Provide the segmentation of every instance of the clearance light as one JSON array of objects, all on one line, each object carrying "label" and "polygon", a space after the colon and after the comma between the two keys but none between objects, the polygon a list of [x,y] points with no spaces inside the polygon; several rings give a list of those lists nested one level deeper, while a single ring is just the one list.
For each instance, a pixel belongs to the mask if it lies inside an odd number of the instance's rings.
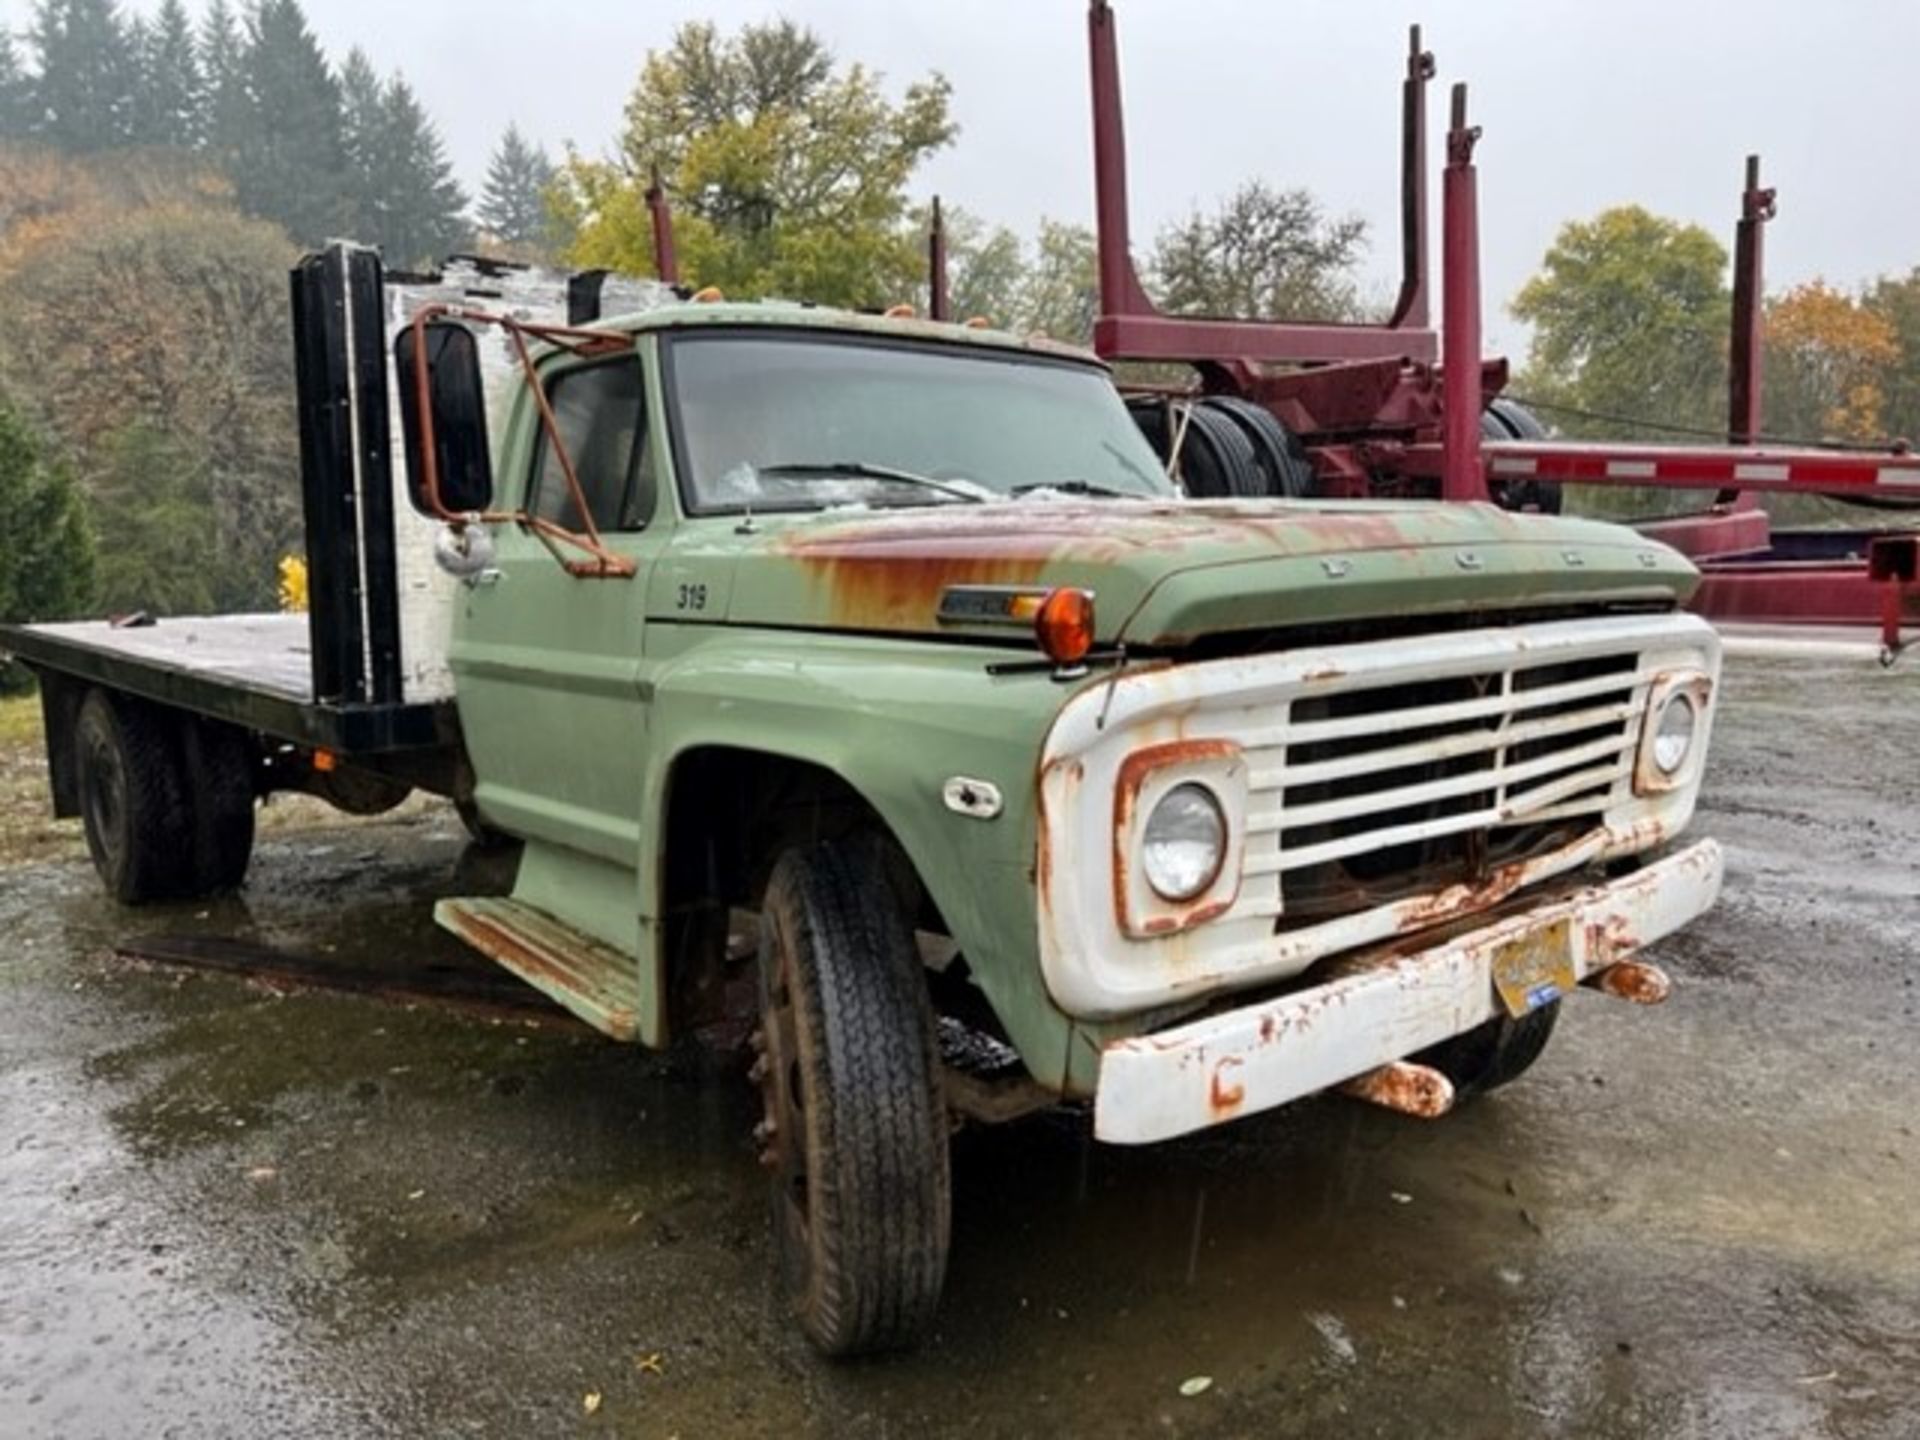
[{"label": "clearance light", "polygon": [[982,329],[991,328],[992,323],[990,319],[983,315],[974,315],[967,318],[963,323],[964,328],[973,329]]},{"label": "clearance light", "polygon": [[1091,592],[1081,589],[1064,587],[1050,591],[1039,603],[1033,622],[1040,649],[1059,665],[1073,665],[1083,660],[1092,648],[1095,630],[1094,598]]},{"label": "clearance light", "polygon": [[691,298],[694,303],[716,303],[724,300],[724,293],[719,286],[706,286],[695,293]]},{"label": "clearance light", "polygon": [[916,312],[911,304],[900,303],[892,306],[885,310],[883,318],[894,319],[914,318]]}]

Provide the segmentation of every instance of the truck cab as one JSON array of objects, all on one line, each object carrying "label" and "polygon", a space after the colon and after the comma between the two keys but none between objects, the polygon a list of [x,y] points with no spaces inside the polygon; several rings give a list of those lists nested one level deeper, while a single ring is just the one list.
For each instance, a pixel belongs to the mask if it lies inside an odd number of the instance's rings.
[{"label": "truck cab", "polygon": [[803,307],[706,301],[603,322],[532,350],[495,434],[485,433],[475,346],[457,314],[421,319],[396,342],[417,504],[447,522],[463,575],[449,655],[479,819],[525,846],[512,896],[442,901],[441,922],[612,1035],[654,1045],[729,1013],[745,1024],[787,1297],[806,1332],[830,1354],[905,1343],[930,1322],[946,1261],[949,1115],[996,1121],[1061,1101],[1089,1104],[1097,1138],[1127,1144],[1166,1140],[1331,1088],[1428,1116],[1516,1077],[1541,1053],[1566,996],[1581,986],[1644,1002],[1665,995],[1666,978],[1635,955],[1712,904],[1722,873],[1714,843],[1675,844],[1694,810],[1711,724],[1720,648],[1710,627],[1678,609],[1697,577],[1684,558],[1624,528],[1473,504],[1185,499],[1091,354],[980,329]]}]

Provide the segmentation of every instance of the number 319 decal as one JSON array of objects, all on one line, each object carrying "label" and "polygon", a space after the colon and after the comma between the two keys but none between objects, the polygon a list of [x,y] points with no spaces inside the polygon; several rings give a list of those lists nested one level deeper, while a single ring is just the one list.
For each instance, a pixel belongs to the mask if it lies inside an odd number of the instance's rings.
[{"label": "number 319 decal", "polygon": [[703,583],[683,583],[678,586],[677,599],[677,609],[683,611],[703,611],[707,608],[708,598],[708,587]]}]

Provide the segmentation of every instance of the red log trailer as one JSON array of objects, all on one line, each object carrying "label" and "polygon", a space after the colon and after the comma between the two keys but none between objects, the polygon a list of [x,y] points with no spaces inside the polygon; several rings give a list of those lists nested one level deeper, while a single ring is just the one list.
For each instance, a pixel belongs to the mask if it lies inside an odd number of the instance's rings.
[{"label": "red log trailer", "polygon": [[1171,451],[1207,408],[1242,419],[1256,406],[1280,426],[1261,430],[1307,463],[1312,494],[1343,497],[1418,496],[1556,509],[1563,482],[1708,491],[1701,510],[1641,527],[1694,558],[1705,575],[1694,606],[1717,620],[1875,628],[1885,664],[1899,654],[1903,627],[1920,623],[1920,531],[1895,528],[1775,531],[1755,498],[1762,492],[1819,494],[1884,508],[1920,507],[1920,459],[1904,441],[1881,451],[1765,444],[1760,407],[1763,225],[1774,215],[1774,190],[1761,188],[1758,157],[1748,157],[1736,243],[1727,444],[1658,445],[1553,441],[1529,414],[1504,399],[1508,363],[1482,357],[1475,144],[1481,131],[1468,122],[1466,86],[1453,86],[1442,183],[1441,331],[1430,327],[1426,162],[1426,88],[1436,65],[1413,28],[1403,89],[1401,184],[1402,278],[1395,307],[1385,324],[1340,324],[1168,315],[1158,310],[1137,277],[1130,252],[1124,131],[1114,13],[1106,0],[1090,0],[1089,14],[1100,303],[1093,348],[1111,361],[1171,362],[1192,366],[1198,383],[1178,402],[1159,392],[1166,416],[1142,418]]}]

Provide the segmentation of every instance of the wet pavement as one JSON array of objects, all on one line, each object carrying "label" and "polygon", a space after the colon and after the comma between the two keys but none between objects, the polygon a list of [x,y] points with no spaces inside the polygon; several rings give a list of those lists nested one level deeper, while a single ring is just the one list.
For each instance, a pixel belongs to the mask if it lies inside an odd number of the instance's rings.
[{"label": "wet pavement", "polygon": [[1677,978],[1675,998],[1655,1011],[1579,994],[1541,1065],[1516,1087],[1438,1123],[1327,1098],[1150,1151],[1095,1148],[1073,1114],[958,1137],[953,1265],[937,1336],[917,1355],[841,1367],[818,1363],[775,1313],[745,1085],[695,1050],[650,1058],[553,1019],[265,987],[112,959],[115,942],[151,934],[239,935],[350,965],[462,966],[466,957],[426,919],[429,899],[458,890],[459,827],[432,808],[389,823],[266,836],[243,900],[129,915],[102,902],[83,864],[52,860],[0,873],[0,1436],[831,1435],[1046,1434],[1905,1437],[1920,1434],[1920,1092],[1920,813],[1910,796],[1920,672],[1737,661],[1699,830],[1728,845],[1727,897],[1716,914],[1655,955]]}]

